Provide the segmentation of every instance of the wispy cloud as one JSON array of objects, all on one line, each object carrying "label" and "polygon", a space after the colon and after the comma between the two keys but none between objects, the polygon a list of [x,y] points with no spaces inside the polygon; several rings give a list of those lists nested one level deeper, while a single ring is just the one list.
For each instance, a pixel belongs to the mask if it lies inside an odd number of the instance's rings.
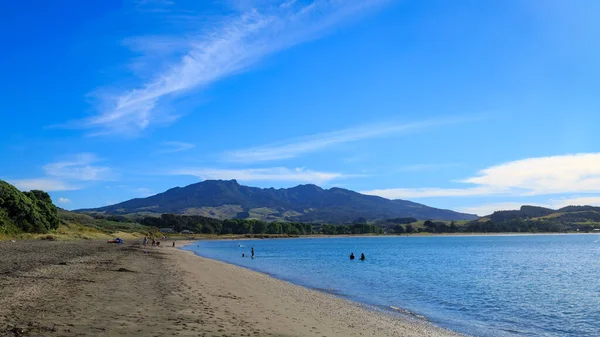
[{"label": "wispy cloud", "polygon": [[47,191],[57,191],[76,190],[81,188],[81,183],[84,182],[106,180],[115,180],[115,175],[111,168],[104,166],[91,165],[101,160],[91,153],[80,153],[69,157],[69,160],[60,161],[47,164],[42,167],[45,173],[45,177],[40,178],[8,180],[9,182],[21,190],[28,190],[37,189]]},{"label": "wispy cloud", "polygon": [[80,188],[79,186],[69,184],[69,183],[57,179],[41,178],[35,178],[33,179],[24,179],[8,180],[8,182],[14,185],[20,190],[27,191],[32,190],[55,191],[59,191],[76,190]]},{"label": "wispy cloud", "polygon": [[181,57],[171,61],[162,71],[144,76],[152,79],[135,88],[112,95],[102,106],[102,110],[97,115],[75,124],[80,127],[96,130],[95,134],[118,133],[128,134],[142,130],[160,121],[171,121],[177,117],[168,115],[163,109],[166,102],[175,97],[209,85],[225,77],[244,71],[271,54],[311,39],[317,38],[328,30],[349,18],[362,14],[367,9],[377,6],[387,0],[354,1],[346,0],[317,0],[308,5],[297,2],[289,1],[284,5],[267,2],[260,8],[254,7],[235,17],[226,19],[216,23],[212,20],[194,20],[192,26],[186,25],[187,30],[179,32],[174,39],[179,42],[182,36],[186,36],[188,40],[185,44],[176,43],[182,46]]},{"label": "wispy cloud", "polygon": [[196,146],[193,144],[184,142],[176,141],[169,141],[165,142],[162,143],[166,147],[163,149],[158,151],[158,153],[172,153],[184,151],[194,148]]},{"label": "wispy cloud", "polygon": [[508,192],[505,190],[499,190],[486,187],[474,187],[470,188],[456,188],[452,189],[446,188],[401,188],[379,189],[361,191],[360,193],[370,195],[375,195],[390,199],[413,199],[433,197],[461,197],[478,196],[495,194],[499,194],[503,192]]},{"label": "wispy cloud", "polygon": [[269,145],[231,151],[224,154],[224,160],[232,162],[242,162],[246,163],[271,161],[294,158],[307,153],[314,152],[339,144],[403,133],[421,130],[433,127],[475,120],[481,117],[457,117],[455,118],[441,118],[409,123],[389,123],[375,124],[359,127],[340,130],[291,139]]},{"label": "wispy cloud", "polygon": [[62,197],[61,196],[58,200],[58,203],[65,204],[71,203],[72,201],[70,199]]},{"label": "wispy cloud", "polygon": [[600,193],[600,153],[587,153],[524,159],[493,166],[480,171],[473,177],[457,181],[469,185],[463,188],[399,188],[364,191],[361,193],[393,198],[459,197],[472,196],[499,195],[516,196],[528,196],[573,193]]},{"label": "wispy cloud", "polygon": [[292,169],[284,167],[275,167],[271,168],[247,169],[226,169],[204,168],[188,168],[173,170],[168,173],[172,175],[188,175],[195,176],[203,180],[222,179],[234,179],[242,181],[276,181],[297,182],[321,184],[338,179],[352,177],[355,175],[348,175],[340,173],[314,171],[301,168]]},{"label": "wispy cloud", "polygon": [[111,180],[112,172],[110,168],[105,166],[95,166],[91,164],[100,161],[94,154],[88,153],[81,153],[74,156],[70,160],[51,163],[43,166],[45,173],[50,176],[71,180],[91,181],[98,180]]}]

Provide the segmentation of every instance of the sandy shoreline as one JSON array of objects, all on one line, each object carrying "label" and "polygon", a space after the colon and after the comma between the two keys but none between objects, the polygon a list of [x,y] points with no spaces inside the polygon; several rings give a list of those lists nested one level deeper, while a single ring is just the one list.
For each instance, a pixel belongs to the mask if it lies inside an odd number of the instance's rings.
[{"label": "sandy shoreline", "polygon": [[191,252],[171,248],[168,241],[166,247],[148,249],[149,254],[145,254],[138,242],[115,245],[88,241],[66,242],[20,241],[15,243],[0,241],[0,336],[163,336],[167,335],[192,336],[459,336],[454,333],[431,325],[422,321],[370,310],[355,303],[324,293],[294,285],[244,268],[196,256]]}]

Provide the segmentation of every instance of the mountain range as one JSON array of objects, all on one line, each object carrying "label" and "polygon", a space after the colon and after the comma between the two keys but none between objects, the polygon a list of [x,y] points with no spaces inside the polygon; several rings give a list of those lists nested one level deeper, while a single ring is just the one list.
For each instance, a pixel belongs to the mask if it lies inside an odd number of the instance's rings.
[{"label": "mountain range", "polygon": [[447,220],[476,220],[476,215],[435,208],[405,200],[391,200],[376,196],[365,195],[349,190],[337,187],[326,189],[310,184],[287,188],[260,188],[241,185],[235,180],[207,180],[183,187],[176,187],[159,194],[145,198],[138,198],[105,207],[77,210],[81,212],[96,212],[108,214],[157,214],[166,213],[200,215],[221,219],[234,218],[252,218],[268,221],[283,221],[348,223],[360,220],[371,220],[408,217],[424,220],[428,219]]}]

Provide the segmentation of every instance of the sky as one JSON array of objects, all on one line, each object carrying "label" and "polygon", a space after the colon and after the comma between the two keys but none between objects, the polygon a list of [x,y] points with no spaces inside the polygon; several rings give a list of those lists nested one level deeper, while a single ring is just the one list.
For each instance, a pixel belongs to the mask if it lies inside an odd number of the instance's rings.
[{"label": "sky", "polygon": [[432,206],[485,215],[497,210],[515,209],[524,204],[557,208],[567,205],[600,205],[600,38],[599,1],[526,0],[488,1],[466,0],[214,0],[56,0],[2,1],[0,72],[0,177],[22,190],[39,189],[47,191],[61,208],[73,209],[103,206],[210,179],[235,179],[243,185],[280,188],[312,183],[325,188],[340,187],[393,199],[407,199]]}]

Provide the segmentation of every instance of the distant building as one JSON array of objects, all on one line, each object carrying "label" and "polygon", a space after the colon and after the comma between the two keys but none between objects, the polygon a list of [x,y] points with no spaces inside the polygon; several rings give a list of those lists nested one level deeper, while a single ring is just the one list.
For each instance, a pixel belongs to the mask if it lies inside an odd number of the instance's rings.
[{"label": "distant building", "polygon": [[163,233],[172,233],[174,232],[173,228],[160,228],[159,231]]},{"label": "distant building", "polygon": [[184,230],[180,233],[183,234],[193,234],[195,233],[189,230]]}]

